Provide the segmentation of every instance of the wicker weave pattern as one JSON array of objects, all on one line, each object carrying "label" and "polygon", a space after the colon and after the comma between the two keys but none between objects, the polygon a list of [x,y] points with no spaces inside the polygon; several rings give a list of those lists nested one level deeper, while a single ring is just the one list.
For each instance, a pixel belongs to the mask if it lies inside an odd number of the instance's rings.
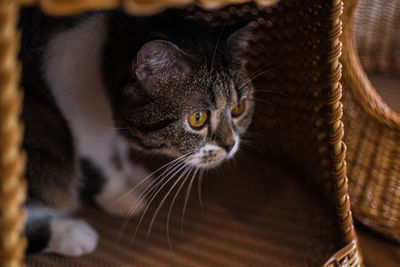
[{"label": "wicker weave pattern", "polygon": [[397,0],[361,0],[356,12],[353,31],[359,56],[362,64],[368,72],[384,73],[389,74],[400,73],[400,2]]},{"label": "wicker weave pattern", "polygon": [[[316,3],[300,4],[295,1],[284,1],[273,9],[267,8],[261,11],[254,10],[250,7],[234,8],[204,14],[194,10],[193,18],[204,19],[209,22],[218,19],[232,19],[236,16],[246,17],[246,12],[258,17],[257,22],[254,26],[256,35],[251,45],[249,65],[250,73],[258,70],[272,61],[282,60],[282,65],[288,70],[267,73],[255,81],[256,88],[268,84],[268,89],[280,91],[293,97],[274,96],[258,93],[256,97],[262,101],[258,106],[253,131],[267,133],[266,142],[270,144],[279,144],[278,148],[293,156],[294,160],[305,167],[325,189],[329,197],[337,206],[337,211],[341,220],[340,224],[345,244],[355,239],[349,199],[347,191],[346,164],[344,160],[346,152],[346,146],[341,142],[343,135],[342,114],[340,78],[341,74],[341,66],[338,61],[341,54],[341,44],[338,39],[341,33],[341,23],[339,17],[342,11],[342,3],[337,1],[329,13]],[[296,41],[296,47],[284,49],[275,46],[277,40],[284,44],[292,44]],[[300,15],[303,21],[298,27],[290,28],[296,15]],[[355,253],[346,255],[355,265],[359,264],[359,255]],[[319,23],[314,23],[310,14],[326,18]],[[267,101],[273,102],[272,106],[265,105]],[[325,42],[321,43],[321,38],[328,38]],[[309,25],[306,29],[303,25]]]},{"label": "wicker weave pattern", "polygon": [[[261,100],[271,101],[274,105],[257,105],[258,118],[254,119],[259,131],[268,135],[265,142],[278,145],[274,147],[291,155],[296,162],[303,165],[306,170],[324,189],[328,197],[336,206],[343,246],[351,242],[356,242],[347,190],[346,165],[345,161],[346,147],[342,141],[343,136],[341,95],[341,86],[339,82],[341,74],[341,66],[338,60],[341,54],[341,45],[339,38],[341,31],[341,24],[339,17],[342,12],[342,1],[336,0],[330,2],[285,0],[275,8],[258,8],[254,5],[245,5],[240,8],[227,9],[214,13],[210,11],[211,16],[202,11],[196,11],[196,7],[189,11],[193,17],[207,21],[224,21],[230,16],[232,23],[235,19],[256,18],[253,30],[257,33],[252,44],[251,58],[249,62],[249,72],[256,72],[272,61],[279,61],[280,67],[279,71],[266,72],[255,82],[256,86],[268,85],[270,89],[282,91],[287,97],[259,95]],[[194,1],[121,1],[105,0],[99,1],[87,0],[83,1],[47,0],[38,1],[22,0],[21,3],[38,3],[46,11],[53,14],[72,14],[86,9],[90,7],[103,8],[117,7],[121,3],[129,12],[144,14],[155,12],[172,5],[183,5]],[[358,251],[352,246],[348,246],[336,262],[341,265],[345,264],[341,258],[347,259],[356,265],[360,264]],[[196,2],[204,8],[217,7],[232,1],[210,1]],[[276,1],[258,1],[258,3],[269,4]],[[19,256],[12,258],[17,262]],[[22,165],[23,161],[15,161]],[[234,2],[248,2],[239,0]]]},{"label": "wicker weave pattern", "polygon": [[339,18],[343,11],[343,3],[340,1],[335,1],[335,4],[331,12],[332,28],[329,33],[330,39],[332,43],[332,49],[329,54],[328,60],[331,64],[330,82],[332,83],[331,93],[329,93],[328,104],[330,111],[328,114],[329,118],[328,120],[329,126],[328,140],[331,146],[332,154],[332,173],[333,179],[336,183],[334,187],[334,192],[337,202],[337,209],[345,237],[344,238],[347,243],[351,242],[355,237],[353,225],[352,216],[350,209],[350,201],[347,192],[346,161],[345,163],[346,147],[343,141],[344,131],[341,119],[343,112],[343,107],[340,101],[342,93],[342,87],[339,81],[341,77],[342,70],[339,62],[339,58],[341,54],[342,44],[339,40],[341,33],[342,23]]},{"label": "wicker weave pattern", "polygon": [[20,151],[20,147],[22,134],[22,125],[18,118],[21,110],[22,91],[17,89],[19,77],[19,66],[16,59],[19,39],[16,30],[16,26],[18,6],[12,1],[1,1],[0,6],[0,121],[0,221],[0,266],[19,266],[24,252],[26,242],[21,233],[25,219],[25,212],[21,209],[21,205],[25,198],[26,182],[21,177],[25,162],[25,154]]},{"label": "wicker weave pattern", "polygon": [[356,218],[364,224],[397,240],[400,241],[400,181],[399,177],[400,171],[400,134],[398,130],[383,126],[378,122],[373,120],[359,107],[353,104],[354,98],[349,90],[345,95],[345,104],[349,110],[346,110],[345,122],[347,126],[345,140],[352,145],[348,152],[349,170],[349,190],[352,198],[353,211]]},{"label": "wicker weave pattern", "polygon": [[[345,112],[344,120],[346,127],[345,141],[348,145],[349,179],[349,189],[352,201],[352,207],[355,217],[364,224],[382,233],[395,240],[400,241],[400,132],[400,115],[392,111],[382,100],[376,92],[365,74],[358,59],[352,39],[350,24],[344,30],[344,36],[345,42],[343,58],[343,64],[346,69],[344,73],[344,86],[345,90],[344,99]],[[345,15],[350,23],[357,1],[346,5]]]},{"label": "wicker weave pattern", "polygon": [[[177,7],[195,3],[200,6],[207,9],[223,7],[228,4],[236,3],[236,4],[248,2],[251,0],[121,0],[47,0],[20,0],[21,3],[26,4],[39,4],[47,13],[57,15],[70,15],[92,8],[104,9],[109,8],[113,8],[121,6],[128,12],[132,14],[142,15],[153,14],[169,7]],[[276,4],[280,0],[257,0],[256,2],[262,6],[266,6]]]},{"label": "wicker weave pattern", "polygon": [[342,249],[333,255],[332,258],[327,261],[324,265],[324,267],[347,266],[351,267],[355,266],[359,266],[360,265],[359,258],[357,255],[357,246],[356,242],[352,242],[346,246]]}]

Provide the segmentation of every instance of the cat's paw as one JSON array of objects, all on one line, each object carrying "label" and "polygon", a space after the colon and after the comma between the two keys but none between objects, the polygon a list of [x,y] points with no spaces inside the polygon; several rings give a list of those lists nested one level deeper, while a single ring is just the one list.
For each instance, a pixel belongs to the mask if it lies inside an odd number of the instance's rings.
[{"label": "cat's paw", "polygon": [[125,174],[125,177],[127,182],[131,187],[136,186],[137,186],[137,190],[136,191],[140,192],[149,185],[152,180],[152,177],[150,172],[144,168],[139,165],[135,165],[130,168],[129,172]]},{"label": "cat's paw", "polygon": [[118,216],[134,216],[141,212],[146,205],[146,201],[141,194],[148,184],[148,182],[151,178],[149,172],[139,166],[134,166],[131,170],[123,179],[117,180],[110,180],[107,185],[99,195],[95,198],[97,202],[104,210],[113,215]]},{"label": "cat's paw", "polygon": [[99,198],[97,198],[97,203],[108,213],[112,215],[121,217],[126,216],[134,216],[142,211],[146,205],[145,199],[141,197],[135,192],[130,192],[127,190],[123,190],[120,194]]},{"label": "cat's paw", "polygon": [[82,220],[67,218],[60,219],[55,219],[50,221],[50,225],[51,237],[48,244],[47,248],[42,252],[47,253],[55,253],[68,256],[80,256],[94,251],[97,245],[98,241],[98,235],[96,231],[88,224]]}]

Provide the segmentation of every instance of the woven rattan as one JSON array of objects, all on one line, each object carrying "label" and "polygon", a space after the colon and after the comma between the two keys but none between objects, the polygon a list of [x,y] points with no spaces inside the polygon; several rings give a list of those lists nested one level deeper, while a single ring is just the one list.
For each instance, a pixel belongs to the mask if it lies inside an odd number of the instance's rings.
[{"label": "woven rattan", "polygon": [[400,74],[400,2],[396,0],[361,0],[357,8],[354,23],[353,32],[359,56],[364,68],[370,73],[395,74]]},{"label": "woven rattan", "polygon": [[[400,241],[400,131],[400,115],[392,110],[380,97],[376,92],[362,68],[359,59],[355,50],[350,27],[344,27],[344,46],[342,59],[343,65],[346,70],[343,74],[345,116],[344,120],[346,127],[345,141],[348,146],[348,155],[347,160],[349,164],[349,186],[352,202],[352,209],[357,220],[394,240]],[[351,20],[354,13],[355,3],[347,6],[345,15]]]},{"label": "woven rattan", "polygon": [[[128,12],[135,14],[147,14],[159,11],[167,7],[178,7],[190,18],[214,24],[228,23],[251,18],[255,35],[250,45],[248,70],[255,74],[254,83],[259,92],[256,96],[259,102],[251,131],[260,135],[259,139],[268,154],[281,155],[289,162],[301,167],[304,184],[317,184],[329,202],[325,207],[328,213],[334,213],[332,230],[336,231],[337,240],[326,258],[326,266],[356,266],[361,264],[347,191],[348,185],[345,156],[348,149],[349,175],[349,184],[352,197],[352,208],[358,220],[392,238],[399,240],[399,178],[399,116],[383,103],[369,82],[360,65],[351,37],[351,23],[357,1],[345,1],[343,48],[339,39],[342,32],[341,16],[344,4],[339,0],[326,1],[310,0],[301,1],[283,0],[275,7],[266,6],[277,1],[257,1],[258,5],[247,1],[208,1],[172,0],[168,1],[66,0],[22,0],[18,3],[38,4],[48,13],[57,15],[72,14],[91,8],[109,8],[121,6]],[[25,186],[20,177],[24,159],[19,151],[21,127],[18,118],[20,94],[17,88],[18,65],[15,56],[18,35],[15,30],[17,6],[15,1],[10,0],[0,3],[1,63],[1,156],[1,209],[2,219],[0,228],[2,241],[1,258],[5,266],[17,265],[21,260],[24,241],[20,237],[23,219],[20,207],[22,197]],[[338,62],[343,50],[344,112],[345,133],[342,121],[343,106],[340,100],[342,96],[341,75],[343,66]],[[267,85],[269,90],[280,91],[281,94],[266,94],[261,92]],[[325,252],[316,257],[311,250],[307,256],[318,258]],[[308,199],[312,208],[316,200]],[[328,239],[319,246],[328,246]],[[165,253],[166,250],[157,250],[153,253]],[[276,202],[274,207],[278,207],[284,203]],[[288,255],[276,253],[283,259]],[[227,4],[241,4],[226,7]],[[280,246],[283,252],[286,246]],[[194,2],[198,5],[187,5]]]},{"label": "woven rattan", "polygon": [[0,115],[0,211],[0,265],[11,266],[18,266],[23,255],[26,241],[21,234],[25,218],[25,212],[20,208],[25,198],[26,182],[21,177],[25,162],[25,155],[20,149],[22,138],[22,125],[18,119],[21,109],[22,91],[18,89],[19,71],[19,65],[16,60],[17,56],[19,39],[15,27],[17,19],[18,7],[16,3],[12,1],[1,1],[0,6]]}]

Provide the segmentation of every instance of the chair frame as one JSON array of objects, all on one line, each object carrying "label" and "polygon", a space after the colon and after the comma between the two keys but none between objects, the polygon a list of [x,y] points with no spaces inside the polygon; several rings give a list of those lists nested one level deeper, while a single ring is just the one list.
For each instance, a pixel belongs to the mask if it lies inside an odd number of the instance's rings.
[{"label": "chair frame", "polygon": [[[20,119],[23,93],[19,86],[20,64],[17,59],[20,33],[17,29],[18,13],[21,5],[34,4],[40,5],[45,12],[55,15],[70,15],[92,8],[106,9],[121,6],[130,14],[148,14],[158,12],[168,7],[186,5],[190,3],[195,3],[206,9],[219,7],[228,4],[249,2],[245,0],[218,1],[206,0],[201,1],[187,0],[173,0],[147,1],[127,0],[123,1],[113,0],[76,0],[72,1],[62,0],[6,0],[0,2],[0,145],[0,215],[0,260],[2,266],[23,266],[24,251],[26,247],[26,240],[22,233],[26,216],[26,212],[23,207],[27,185],[22,176],[26,159],[25,153],[21,148],[23,136],[23,124]],[[330,17],[331,25],[329,40],[331,47],[328,62],[331,68],[330,82],[331,86],[327,105],[331,108],[328,120],[330,130],[328,138],[332,153],[329,174],[329,178],[335,185],[334,199],[337,214],[340,219],[339,223],[343,242],[343,248],[335,254],[326,262],[325,266],[358,266],[362,265],[351,213],[345,162],[346,146],[343,141],[344,131],[342,119],[343,107],[340,101],[342,94],[342,87],[340,81],[343,67],[339,61],[342,53],[342,43],[340,39],[342,32],[342,25],[341,16],[343,12],[343,2],[339,0],[331,0],[329,4],[331,5]],[[275,0],[256,1],[259,5],[272,4]],[[345,15],[346,20],[350,21],[354,11],[350,9]],[[346,1],[350,6],[356,5],[357,1]],[[345,34],[345,42],[350,38]],[[328,3],[325,1],[320,2],[324,5]]]}]

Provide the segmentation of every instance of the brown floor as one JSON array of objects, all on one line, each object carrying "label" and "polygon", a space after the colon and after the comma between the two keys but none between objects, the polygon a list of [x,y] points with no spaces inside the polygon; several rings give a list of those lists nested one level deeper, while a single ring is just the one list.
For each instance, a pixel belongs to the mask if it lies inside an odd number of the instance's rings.
[{"label": "brown floor", "polygon": [[[153,226],[151,233],[147,235],[148,226],[151,216],[146,216],[134,238],[134,233],[138,224],[138,219],[132,219],[118,239],[123,220],[109,216],[92,205],[87,205],[81,215],[100,232],[100,243],[95,253],[79,258],[66,258],[54,255],[37,255],[28,257],[28,266],[321,266],[335,249],[336,231],[332,222],[333,216],[327,212],[329,206],[323,204],[317,193],[301,185],[297,179],[293,179],[293,173],[276,166],[261,164],[254,161],[245,168],[211,174],[204,180],[202,196],[203,210],[200,205],[195,187],[189,200],[182,230],[180,223],[184,200],[183,193],[174,206],[169,226],[170,244],[167,239],[167,226],[166,222],[170,201],[162,209]],[[388,242],[365,230],[359,230],[360,243],[366,265],[372,267],[389,266],[400,266],[400,246]],[[154,207],[148,214],[154,214]]]},{"label": "brown floor", "polygon": [[290,170],[270,164],[266,164],[264,160],[248,159],[239,163],[245,168],[224,168],[209,175],[204,180],[202,196],[203,210],[199,204],[197,188],[193,188],[182,228],[181,222],[185,191],[181,193],[181,197],[175,204],[169,223],[170,243],[167,238],[167,218],[170,201],[162,208],[149,235],[147,233],[151,216],[154,212],[154,206],[139,227],[138,233],[134,236],[138,220],[133,218],[118,239],[123,220],[111,217],[92,206],[86,206],[81,215],[100,232],[100,243],[96,252],[90,255],[73,259],[53,255],[28,257],[28,266],[117,266],[181,266],[321,266],[337,248],[337,232],[333,210],[322,201],[320,196],[301,184]]},{"label": "brown floor", "polygon": [[364,262],[367,267],[400,267],[400,245],[387,241],[379,236],[368,231],[364,229],[357,229],[360,244],[364,259]]}]

